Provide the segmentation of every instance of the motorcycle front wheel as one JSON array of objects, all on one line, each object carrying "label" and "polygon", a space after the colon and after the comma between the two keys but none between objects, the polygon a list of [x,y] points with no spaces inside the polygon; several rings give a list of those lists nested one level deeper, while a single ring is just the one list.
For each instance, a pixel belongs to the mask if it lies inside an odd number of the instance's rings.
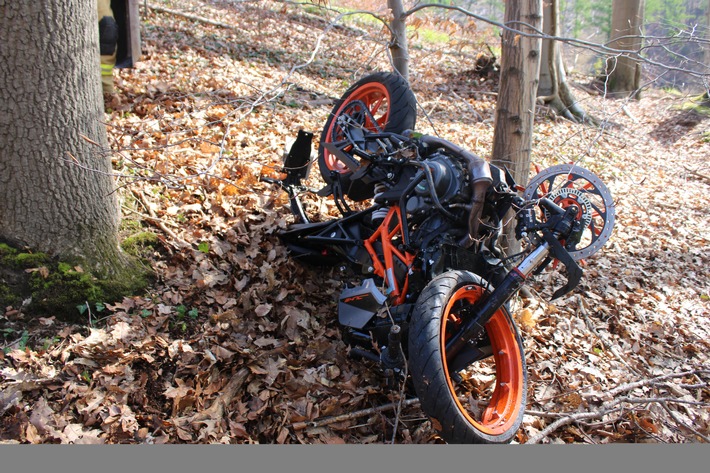
[{"label": "motorcycle front wheel", "polygon": [[526,401],[527,377],[523,346],[519,331],[506,307],[501,307],[488,322],[480,339],[472,343],[466,356],[465,366],[461,366],[461,359],[446,361],[445,344],[464,322],[461,309],[474,304],[492,289],[488,283],[476,274],[466,271],[450,271],[433,278],[421,293],[414,309],[409,329],[409,368],[416,393],[420,399],[421,407],[442,439],[449,443],[509,443],[514,439],[522,423]]},{"label": "motorcycle front wheel", "polygon": [[407,82],[398,74],[387,72],[377,72],[364,77],[351,86],[334,105],[322,131],[318,153],[318,164],[324,181],[329,185],[333,180],[331,173],[336,172],[343,186],[344,191],[352,200],[359,201],[373,197],[373,186],[350,179],[352,172],[333,155],[323,148],[323,143],[334,143],[343,139],[342,132],[337,123],[337,117],[345,113],[369,131],[380,131],[398,133],[414,128],[416,123],[416,99]]}]

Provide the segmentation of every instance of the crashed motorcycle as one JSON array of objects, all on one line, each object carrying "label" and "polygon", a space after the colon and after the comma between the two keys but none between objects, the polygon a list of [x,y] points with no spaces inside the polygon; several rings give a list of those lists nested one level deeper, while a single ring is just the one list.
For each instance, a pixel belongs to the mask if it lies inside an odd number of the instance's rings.
[{"label": "crashed motorcycle", "polygon": [[[509,301],[529,279],[553,263],[564,266],[567,282],[553,293],[553,300],[574,290],[583,275],[578,262],[596,253],[610,238],[614,224],[614,206],[609,190],[595,174],[574,164],[556,165],[538,173],[524,189],[515,183],[510,173],[445,139],[416,132],[416,99],[405,81],[394,73],[374,73],[359,80],[336,102],[321,133],[316,162],[326,186],[318,191],[303,184],[310,173],[313,133],[301,130],[285,156],[280,178],[262,178],[286,190],[295,222],[279,234],[291,257],[304,263],[348,268],[338,302],[338,321],[351,354],[377,362],[392,385],[409,381],[433,427],[447,443],[508,443],[514,439],[523,421],[527,387],[526,364],[521,336],[509,309]],[[334,200],[340,214],[338,218],[309,217],[302,197],[307,193]],[[505,224],[512,214],[516,220],[515,235],[523,251],[507,256],[501,247]]]}]

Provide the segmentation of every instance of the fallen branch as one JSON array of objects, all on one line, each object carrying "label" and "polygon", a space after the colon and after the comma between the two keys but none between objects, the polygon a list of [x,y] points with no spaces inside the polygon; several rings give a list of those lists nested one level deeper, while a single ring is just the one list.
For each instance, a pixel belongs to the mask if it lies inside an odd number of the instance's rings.
[{"label": "fallen branch", "polygon": [[346,414],[314,420],[306,422],[297,422],[292,424],[291,427],[295,430],[302,430],[306,428],[311,428],[320,427],[336,423],[354,419],[394,409],[398,409],[411,406],[419,406],[419,398],[414,398],[406,400],[395,402],[381,406],[357,411]]},{"label": "fallen branch", "polygon": [[688,166],[683,166],[685,170],[689,172],[689,173],[702,179],[709,183],[710,183],[710,176],[707,176],[695,170],[693,170],[687,167]]},{"label": "fallen branch", "polygon": [[241,31],[239,28],[229,24],[194,15],[171,9],[151,4],[146,4],[147,8],[159,12],[166,13],[188,19],[202,23],[208,24],[236,31]]},{"label": "fallen branch", "polygon": [[569,414],[566,413],[550,412],[525,409],[524,414],[542,418],[548,418],[557,419],[565,417]]},{"label": "fallen branch", "polygon": [[141,202],[151,217],[148,221],[152,223],[169,236],[174,241],[174,245],[179,249],[190,248],[193,246],[179,237],[171,230],[166,225],[163,221],[159,219],[148,203],[146,202],[145,197],[142,192],[132,190],[132,192],[137,199]]},{"label": "fallen branch", "polygon": [[682,421],[677,415],[664,401],[660,403],[663,408],[674,420],[677,424],[686,429],[690,431],[697,436],[703,439],[705,442],[710,443],[710,439],[708,436],[704,435],[695,429],[691,426]]},{"label": "fallen branch", "polygon": [[536,444],[538,443],[560,427],[571,424],[571,423],[582,420],[601,417],[624,410],[624,406],[616,406],[612,408],[603,409],[596,411],[577,413],[571,414],[565,417],[559,419],[551,424],[539,433],[526,441],[525,444]]},{"label": "fallen branch", "polygon": [[[528,439],[527,444],[534,444],[538,443],[560,427],[582,420],[594,418],[599,418],[627,409],[622,404],[627,403],[632,404],[657,403],[664,407],[668,412],[670,409],[667,405],[668,402],[681,402],[689,404],[695,404],[692,402],[684,401],[679,399],[661,398],[642,398],[622,397],[614,399],[619,394],[630,391],[640,387],[656,384],[660,381],[689,376],[701,373],[708,373],[708,370],[695,370],[687,372],[668,374],[621,385],[614,389],[604,394],[605,397],[611,397],[612,400],[602,404],[600,408],[594,411],[582,412],[573,413],[560,418],[551,424],[536,435]],[[695,429],[691,429],[676,416],[671,414],[674,421],[696,433]],[[706,439],[706,437],[698,433],[701,438]],[[708,403],[700,403],[705,406]]]},{"label": "fallen branch", "polygon": [[478,121],[483,121],[483,118],[480,113],[478,113],[475,109],[470,103],[455,92],[455,91],[451,90],[450,92],[452,96],[456,98],[459,102],[463,104],[468,108],[469,112],[473,114],[477,122]]},{"label": "fallen branch", "polygon": [[638,123],[638,119],[630,112],[626,106],[627,105],[625,105],[621,107],[621,109],[627,117],[628,116],[634,123]]},{"label": "fallen branch", "polygon": [[623,392],[627,392],[636,388],[654,384],[660,381],[691,376],[702,373],[705,374],[710,374],[710,370],[695,370],[678,373],[672,373],[638,381],[621,385],[613,389],[607,393],[607,396],[613,397]]}]

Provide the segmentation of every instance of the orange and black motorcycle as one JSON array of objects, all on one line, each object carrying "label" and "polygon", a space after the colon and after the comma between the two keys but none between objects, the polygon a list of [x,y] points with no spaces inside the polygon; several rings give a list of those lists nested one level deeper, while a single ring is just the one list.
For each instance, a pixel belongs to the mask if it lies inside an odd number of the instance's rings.
[{"label": "orange and black motorcycle", "polygon": [[[409,377],[423,409],[442,438],[449,443],[510,443],[521,425],[526,403],[527,377],[522,339],[507,304],[525,282],[555,260],[566,266],[567,283],[553,294],[553,300],[573,290],[583,274],[577,262],[597,252],[611,236],[615,212],[610,192],[597,176],[576,165],[556,165],[537,174],[525,189],[517,186],[509,172],[444,139],[415,132],[416,101],[407,83],[394,73],[376,73],[358,80],[335,105],[321,133],[317,161],[326,187],[316,193],[323,198],[333,198],[342,216],[322,222],[308,217],[300,197],[309,190],[303,183],[310,169],[313,133],[300,131],[283,164],[284,179],[267,179],[287,191],[297,222],[279,234],[293,258],[310,264],[347,266],[350,277],[338,299],[338,320],[351,354],[377,361],[391,381]],[[519,255],[505,256],[499,247],[505,219],[512,208],[517,219],[516,235],[523,249]]]}]

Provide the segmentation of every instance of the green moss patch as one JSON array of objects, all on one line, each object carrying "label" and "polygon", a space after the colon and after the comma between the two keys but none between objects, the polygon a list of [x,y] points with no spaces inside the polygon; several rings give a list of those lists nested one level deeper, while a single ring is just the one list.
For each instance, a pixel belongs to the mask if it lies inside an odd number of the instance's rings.
[{"label": "green moss patch", "polygon": [[679,107],[681,110],[694,112],[705,117],[710,117],[710,100],[706,93],[704,95],[693,97],[689,100],[685,102]]},{"label": "green moss patch", "polygon": [[9,306],[16,307],[24,303],[26,311],[32,315],[56,316],[65,320],[74,320],[81,316],[81,307],[91,306],[119,301],[125,296],[140,293],[150,282],[153,272],[133,259],[123,269],[107,278],[99,278],[84,268],[80,261],[61,261],[40,253],[29,253],[0,242],[0,311]]},{"label": "green moss patch", "polygon": [[142,231],[129,236],[122,241],[121,246],[126,253],[132,256],[140,258],[146,258],[154,249],[160,245],[160,241],[158,237],[155,233],[147,231]]}]

